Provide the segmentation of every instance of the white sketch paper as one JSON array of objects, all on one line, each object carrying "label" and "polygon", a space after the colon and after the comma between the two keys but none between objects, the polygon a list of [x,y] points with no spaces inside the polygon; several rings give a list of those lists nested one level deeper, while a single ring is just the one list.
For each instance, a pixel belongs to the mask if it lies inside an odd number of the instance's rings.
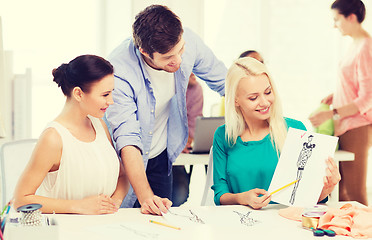
[{"label": "white sketch paper", "polygon": [[188,223],[192,223],[205,224],[205,223],[202,218],[199,217],[197,213],[194,212],[196,211],[189,209],[179,209],[175,210],[175,208],[173,208],[168,210],[168,213],[164,214],[163,212],[162,216],[169,221],[180,220],[185,221]]},{"label": "white sketch paper", "polygon": [[189,227],[193,228],[197,227],[201,227],[209,225],[217,225],[237,227],[241,226],[246,227],[250,227],[255,225],[261,222],[260,215],[259,217],[258,212],[246,207],[245,208],[232,210],[228,208],[219,207],[219,208],[214,209],[213,214],[209,211],[203,211],[203,209],[174,208],[170,209],[167,214],[163,214],[163,218],[170,224],[179,226],[183,228],[185,227]]},{"label": "white sketch paper", "polygon": [[[229,229],[229,231],[245,231],[248,235],[254,231],[265,231],[265,224],[260,224],[266,222],[280,222],[281,217],[277,214],[273,215],[263,210],[253,210],[248,207],[239,205],[237,206],[221,206],[211,209],[198,207],[194,209],[178,207],[172,207],[168,213],[161,216],[152,216],[148,217],[144,215],[140,218],[117,222],[100,224],[86,227],[88,231],[92,232],[103,239],[118,240],[126,239],[135,240],[164,240],[185,239],[185,235],[190,239],[213,239],[214,230],[214,228],[223,229]],[[148,222],[151,220],[182,228],[179,230]]]},{"label": "white sketch paper", "polygon": [[337,145],[338,137],[330,136],[301,130],[292,128],[289,128],[286,140],[277,166],[269,188],[268,192],[272,192],[298,179],[296,183],[272,195],[272,200],[279,203],[290,206],[309,206],[316,205],[323,186],[323,178],[326,172],[326,160],[329,156],[333,157]]},{"label": "white sketch paper", "polygon": [[170,229],[163,229],[158,226],[154,226],[149,223],[124,222],[117,222],[119,223],[106,224],[95,226],[88,227],[89,230],[94,232],[102,236],[102,239],[118,240],[123,238],[125,235],[125,239],[142,240],[149,240],[164,239],[164,231],[169,230]]},{"label": "white sketch paper", "polygon": [[258,223],[259,223],[259,221],[252,217],[252,211],[247,211],[246,213],[242,213],[238,211],[232,211],[235,213],[239,216],[240,222],[242,225],[249,226],[253,226]]}]

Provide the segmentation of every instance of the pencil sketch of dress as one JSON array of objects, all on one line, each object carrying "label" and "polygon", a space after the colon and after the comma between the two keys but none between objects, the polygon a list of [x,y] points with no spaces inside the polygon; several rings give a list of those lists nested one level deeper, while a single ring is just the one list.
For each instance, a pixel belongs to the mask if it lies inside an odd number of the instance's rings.
[{"label": "pencil sketch of dress", "polygon": [[315,147],[315,144],[311,144],[312,138],[313,140],[313,135],[310,135],[308,138],[308,142],[304,142],[303,145],[303,147],[298,158],[297,165],[297,175],[296,180],[298,180],[295,184],[289,202],[293,205],[295,200],[296,194],[297,189],[301,180],[304,169],[312,153],[312,151]]}]

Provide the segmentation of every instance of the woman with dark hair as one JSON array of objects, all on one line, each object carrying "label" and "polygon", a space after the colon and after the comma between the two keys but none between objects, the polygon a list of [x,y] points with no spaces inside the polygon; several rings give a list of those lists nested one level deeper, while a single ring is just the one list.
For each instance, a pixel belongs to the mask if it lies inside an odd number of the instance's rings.
[{"label": "woman with dark hair", "polygon": [[310,117],[310,121],[316,127],[332,117],[335,122],[335,136],[339,136],[339,149],[349,151],[355,153],[355,160],[348,162],[340,162],[340,170],[342,178],[340,182],[340,200],[349,201],[357,201],[368,206],[366,186],[367,170],[368,151],[372,144],[372,46],[372,39],[368,32],[363,29],[362,25],[366,11],[363,2],[359,0],[338,0],[333,3],[331,7],[334,19],[334,26],[339,29],[343,36],[350,36],[353,41],[349,50],[339,66],[339,80],[336,92],[328,96],[322,100],[322,103],[333,105],[333,109],[319,112]]},{"label": "woman with dark hair", "polygon": [[112,94],[114,83],[113,68],[111,64],[103,58],[92,55],[83,55],[74,59],[67,64],[63,64],[53,71],[54,80],[62,90],[67,98],[63,110],[45,129],[40,137],[29,162],[18,182],[15,193],[14,205],[16,208],[25,204],[38,203],[42,205],[41,212],[46,213],[63,213],[98,214],[113,213],[117,211],[129,188],[128,181],[124,173],[123,168],[113,147],[107,127],[102,119],[107,108],[113,103]]}]

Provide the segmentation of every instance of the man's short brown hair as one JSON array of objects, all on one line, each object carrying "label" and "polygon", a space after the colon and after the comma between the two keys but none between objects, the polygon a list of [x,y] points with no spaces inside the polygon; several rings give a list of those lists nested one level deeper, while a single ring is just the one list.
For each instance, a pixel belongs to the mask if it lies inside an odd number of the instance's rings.
[{"label": "man's short brown hair", "polygon": [[132,27],[133,29],[133,36],[135,45],[137,48],[141,48],[153,59],[153,53],[157,52],[161,54],[164,54],[168,52],[180,41],[183,31],[182,24],[178,16],[173,13],[168,7],[160,5],[152,5],[147,7],[136,16]]}]

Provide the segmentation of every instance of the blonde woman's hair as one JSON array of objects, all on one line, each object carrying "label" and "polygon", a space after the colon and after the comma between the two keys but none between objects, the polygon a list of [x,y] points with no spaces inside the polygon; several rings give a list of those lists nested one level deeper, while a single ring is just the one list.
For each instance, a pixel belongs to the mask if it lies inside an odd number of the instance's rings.
[{"label": "blonde woman's hair", "polygon": [[267,120],[269,125],[271,141],[278,155],[282,148],[283,147],[287,132],[287,127],[282,114],[281,103],[275,86],[272,79],[269,74],[265,65],[253,58],[249,57],[241,58],[235,61],[229,69],[227,75],[225,85],[226,87],[225,92],[225,123],[226,129],[225,136],[230,147],[234,146],[238,137],[242,134],[246,127],[246,125],[242,114],[239,108],[235,106],[235,102],[237,89],[239,83],[242,78],[253,76],[258,76],[264,74],[268,77],[275,100],[272,105],[270,110],[271,114],[270,118]]}]

